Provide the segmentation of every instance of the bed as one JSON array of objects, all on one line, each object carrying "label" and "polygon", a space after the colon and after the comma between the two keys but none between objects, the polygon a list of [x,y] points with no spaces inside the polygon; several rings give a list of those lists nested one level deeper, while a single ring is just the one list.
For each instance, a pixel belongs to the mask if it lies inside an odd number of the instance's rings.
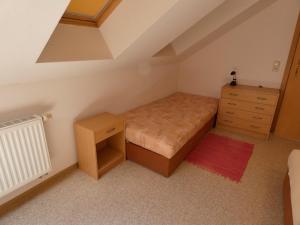
[{"label": "bed", "polygon": [[293,150],[289,157],[288,164],[288,168],[289,170],[284,182],[283,193],[284,199],[285,221],[285,225],[300,225],[300,150]]},{"label": "bed", "polygon": [[218,105],[218,100],[214,98],[182,93],[175,93],[175,94],[130,111],[125,114],[126,124],[126,151],[127,159],[131,160],[167,177],[171,175],[188,154],[205,134],[210,130],[214,123]]}]

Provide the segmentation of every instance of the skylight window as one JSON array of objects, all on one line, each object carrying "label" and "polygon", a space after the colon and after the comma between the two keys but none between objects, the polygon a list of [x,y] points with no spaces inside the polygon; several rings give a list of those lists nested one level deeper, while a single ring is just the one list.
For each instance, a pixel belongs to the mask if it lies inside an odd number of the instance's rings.
[{"label": "skylight window", "polygon": [[71,24],[88,26],[99,27],[112,12],[117,6],[121,1],[122,0],[71,0],[71,1],[64,14],[60,22],[63,23]]}]

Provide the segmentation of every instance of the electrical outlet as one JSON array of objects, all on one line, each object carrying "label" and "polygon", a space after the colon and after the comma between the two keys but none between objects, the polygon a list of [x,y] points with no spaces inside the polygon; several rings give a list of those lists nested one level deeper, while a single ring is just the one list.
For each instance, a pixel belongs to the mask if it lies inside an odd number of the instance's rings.
[{"label": "electrical outlet", "polygon": [[281,62],[279,60],[275,60],[273,63],[273,66],[272,71],[274,72],[278,72],[280,69]]}]

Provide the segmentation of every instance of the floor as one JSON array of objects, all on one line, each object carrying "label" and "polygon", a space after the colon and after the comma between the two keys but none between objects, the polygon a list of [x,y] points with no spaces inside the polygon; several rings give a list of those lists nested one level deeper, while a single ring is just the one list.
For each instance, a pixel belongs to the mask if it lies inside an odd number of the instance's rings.
[{"label": "floor", "polygon": [[1,225],[117,225],[248,225],[283,225],[282,192],[282,184],[286,171],[287,157],[292,148],[300,148],[300,143],[291,142],[272,137],[267,142],[234,134],[220,130],[214,130],[213,132],[256,144],[254,151],[242,180],[239,184],[222,177],[198,168],[188,163],[184,162],[170,178],[165,178],[134,163],[126,161],[103,177],[98,182],[90,178],[78,170],[73,173],[60,183],[54,186],[48,191],[36,197],[14,211],[0,218]]}]

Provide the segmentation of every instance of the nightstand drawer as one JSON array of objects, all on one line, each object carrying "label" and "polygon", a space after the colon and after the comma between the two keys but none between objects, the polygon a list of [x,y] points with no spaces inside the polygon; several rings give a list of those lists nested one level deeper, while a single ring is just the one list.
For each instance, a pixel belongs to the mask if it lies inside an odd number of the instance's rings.
[{"label": "nightstand drawer", "polygon": [[271,124],[272,122],[272,116],[268,115],[245,111],[234,109],[227,107],[222,107],[219,112],[219,116],[228,116],[236,118],[254,122],[264,124]]},{"label": "nightstand drawer", "polygon": [[249,103],[249,102],[235,100],[229,99],[221,99],[221,108],[226,107],[228,107],[237,110],[243,110],[251,112],[266,114],[272,116],[274,112],[275,108],[275,106],[266,105]]},{"label": "nightstand drawer", "polygon": [[235,89],[231,88],[232,89],[224,89],[222,93],[222,98],[227,98],[236,100],[240,100],[247,101],[259,104],[276,105],[278,97],[277,95],[266,94],[262,93],[256,93],[252,91],[251,93],[251,91]]},{"label": "nightstand drawer", "polygon": [[235,118],[224,116],[218,118],[218,123],[222,124],[223,125],[238,128],[259,133],[268,133],[270,128],[270,126],[268,125],[255,123],[250,121],[247,121]]},{"label": "nightstand drawer", "polygon": [[95,142],[97,143],[111,136],[116,134],[121,131],[124,130],[124,123],[122,122],[118,123],[115,123],[117,124],[108,127],[104,129],[100,130],[95,133]]}]

